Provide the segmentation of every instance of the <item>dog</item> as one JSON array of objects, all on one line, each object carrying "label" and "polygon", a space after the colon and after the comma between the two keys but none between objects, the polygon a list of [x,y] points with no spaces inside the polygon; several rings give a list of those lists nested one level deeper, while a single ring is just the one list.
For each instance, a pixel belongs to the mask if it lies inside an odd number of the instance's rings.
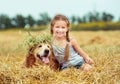
[{"label": "dog", "polygon": [[24,67],[29,68],[31,68],[35,66],[44,65],[44,64],[50,66],[51,69],[55,71],[60,71],[61,66],[57,60],[56,59],[53,52],[52,45],[51,44],[43,43],[39,43],[41,44],[36,44],[28,49],[28,53],[25,60]]}]

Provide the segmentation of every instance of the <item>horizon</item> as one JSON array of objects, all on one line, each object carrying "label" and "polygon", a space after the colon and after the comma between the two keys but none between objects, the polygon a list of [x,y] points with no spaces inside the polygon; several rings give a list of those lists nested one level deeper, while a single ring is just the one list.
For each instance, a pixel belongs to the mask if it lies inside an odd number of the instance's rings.
[{"label": "horizon", "polygon": [[119,13],[120,8],[120,4],[119,6],[120,1],[118,0],[105,0],[107,1],[101,0],[94,0],[88,1],[86,0],[82,1],[78,0],[74,0],[68,1],[70,0],[58,1],[54,0],[45,2],[47,1],[44,0],[44,1],[33,0],[35,1],[31,0],[32,1],[27,0],[23,1],[24,0],[14,0],[10,1],[6,0],[1,0],[0,7],[0,14],[5,14],[11,17],[13,17],[18,14],[20,14],[24,16],[26,16],[30,14],[32,16],[36,19],[39,18],[39,14],[44,13],[48,13],[49,16],[52,17],[57,14],[59,13],[64,14],[69,17],[73,15],[82,17],[90,12],[94,13],[93,12],[95,11],[101,14],[102,13],[104,12],[112,14],[114,16],[114,20],[117,20],[118,21],[120,17],[120,11]]}]

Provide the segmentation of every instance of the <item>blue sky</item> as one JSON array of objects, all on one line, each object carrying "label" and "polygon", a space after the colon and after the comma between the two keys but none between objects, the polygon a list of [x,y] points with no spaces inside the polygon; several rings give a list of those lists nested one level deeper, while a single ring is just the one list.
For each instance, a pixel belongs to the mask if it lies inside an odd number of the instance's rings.
[{"label": "blue sky", "polygon": [[52,18],[55,14],[60,13],[67,15],[68,17],[72,15],[81,16],[83,16],[89,12],[93,12],[95,10],[99,12],[100,13],[105,11],[106,12],[113,14],[115,16],[115,20],[119,20],[118,19],[120,16],[120,0],[0,0],[0,14],[6,14],[10,16],[10,17],[14,17],[17,14],[21,14],[25,16],[28,16],[26,15],[30,14],[37,19],[38,17],[39,19],[39,14],[42,13],[47,12]]}]

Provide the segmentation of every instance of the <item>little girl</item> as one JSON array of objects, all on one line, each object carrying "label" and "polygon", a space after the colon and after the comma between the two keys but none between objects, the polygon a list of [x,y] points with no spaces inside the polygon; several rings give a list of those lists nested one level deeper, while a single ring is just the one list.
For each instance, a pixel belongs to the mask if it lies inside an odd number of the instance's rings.
[{"label": "little girl", "polygon": [[[92,67],[91,68],[91,64],[93,64],[93,60],[80,48],[77,42],[74,38],[70,38],[69,35],[70,22],[69,21],[66,16],[59,14],[55,16],[51,22],[50,26],[52,37],[53,35],[53,43],[52,41],[53,52],[56,58],[61,65],[62,66],[61,69],[65,69],[71,67],[79,68],[83,67],[81,68],[85,71],[90,71]],[[65,51],[66,47],[64,46],[68,45],[69,46],[69,50],[68,54],[69,52],[68,56],[69,55],[67,60],[64,59],[65,53],[66,55]]]}]

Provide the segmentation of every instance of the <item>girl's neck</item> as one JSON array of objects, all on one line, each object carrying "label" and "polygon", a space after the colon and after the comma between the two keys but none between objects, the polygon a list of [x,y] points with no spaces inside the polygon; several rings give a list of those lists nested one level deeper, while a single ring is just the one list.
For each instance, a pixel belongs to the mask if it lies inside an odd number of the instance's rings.
[{"label": "girl's neck", "polygon": [[53,37],[54,40],[59,41],[65,41],[66,39],[66,37]]},{"label": "girl's neck", "polygon": [[65,46],[67,41],[66,38],[58,38],[54,37],[53,40],[54,38],[53,42],[56,46],[60,47],[64,47]]}]

